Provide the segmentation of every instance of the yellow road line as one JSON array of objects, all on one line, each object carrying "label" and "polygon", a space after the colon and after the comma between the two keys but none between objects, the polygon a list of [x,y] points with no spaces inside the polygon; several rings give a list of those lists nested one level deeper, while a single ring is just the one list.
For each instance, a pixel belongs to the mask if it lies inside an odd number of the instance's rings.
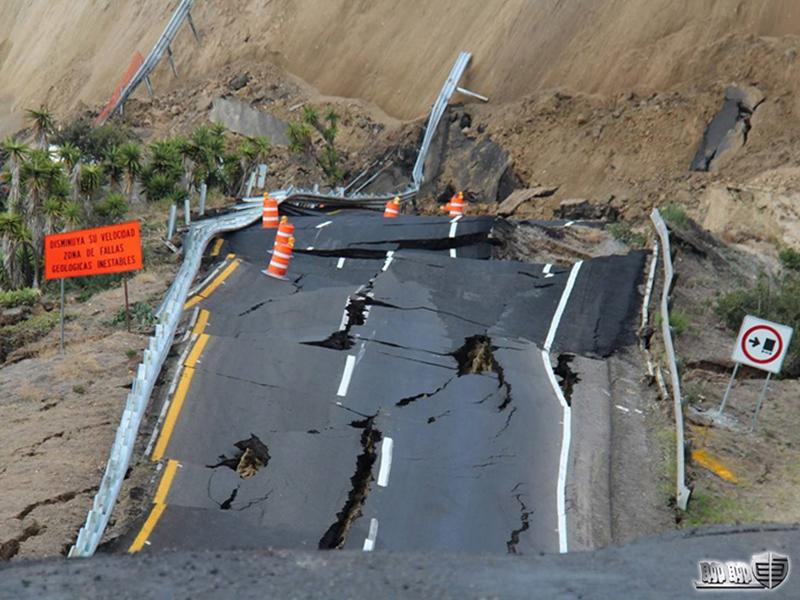
[{"label": "yellow road line", "polygon": [[207,298],[233,273],[239,265],[240,261],[235,259],[231,264],[226,267],[207,287],[206,289],[201,292],[204,297]]},{"label": "yellow road line", "polygon": [[726,467],[718,460],[702,449],[692,450],[692,459],[702,467],[712,472],[719,477],[732,483],[738,483],[738,478]]},{"label": "yellow road line", "polygon": [[190,367],[185,367],[170,406],[157,442],[152,454],[151,459],[155,461],[161,460],[164,454],[188,391],[194,373],[194,369]]},{"label": "yellow road line", "polygon": [[135,553],[141,550],[166,507],[164,504],[154,504],[150,513],[142,528],[127,551],[130,553]]},{"label": "yellow road line", "polygon": [[225,241],[221,238],[217,238],[215,241],[210,254],[211,257],[215,257],[219,255],[222,246],[224,242]]},{"label": "yellow road line", "polygon": [[193,334],[202,334],[207,324],[210,314],[208,310],[202,309],[199,314],[198,318],[194,327],[192,331]]},{"label": "yellow road line", "polygon": [[199,295],[195,295],[187,301],[184,305],[184,310],[191,308],[198,303],[204,299],[203,296]]},{"label": "yellow road line", "polygon": [[207,334],[200,334],[197,339],[184,364],[186,367],[195,368],[200,356],[208,342],[210,336]]},{"label": "yellow road line", "polygon": [[[223,270],[209,285],[187,301],[184,305],[185,310],[190,308],[203,300],[208,298],[236,269],[239,266],[240,262],[237,258]],[[229,254],[227,258],[230,259],[236,255]]]},{"label": "yellow road line", "polygon": [[178,460],[170,459],[167,463],[156,493],[154,500],[154,504],[165,504],[171,486],[177,471],[179,465]]},{"label": "yellow road line", "polygon": [[140,551],[146,543],[154,528],[166,508],[165,502],[179,466],[178,461],[172,459],[168,461],[156,492],[154,499],[154,503],[150,513],[144,524],[129,548],[129,553],[134,553]]}]

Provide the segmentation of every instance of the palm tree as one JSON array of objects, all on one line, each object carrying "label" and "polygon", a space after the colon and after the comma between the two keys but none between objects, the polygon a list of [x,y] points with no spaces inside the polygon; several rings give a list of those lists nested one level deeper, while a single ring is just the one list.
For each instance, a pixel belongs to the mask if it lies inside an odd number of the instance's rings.
[{"label": "palm tree", "polygon": [[72,230],[77,228],[83,221],[83,217],[81,207],[79,203],[72,201],[68,201],[63,204],[62,213],[62,219],[66,230]]},{"label": "palm tree", "polygon": [[107,223],[113,223],[123,219],[129,208],[128,203],[124,196],[119,192],[111,191],[103,201],[97,204],[95,212]]},{"label": "palm tree", "polygon": [[52,113],[48,110],[46,106],[42,105],[38,110],[32,109],[27,109],[26,114],[34,130],[34,136],[36,141],[41,149],[47,149],[48,145],[47,140],[47,135],[53,132],[55,123]]},{"label": "palm tree", "polygon": [[260,163],[265,161],[269,152],[270,144],[268,138],[261,136],[248,137],[240,143],[239,149],[240,159],[243,173],[239,193],[242,193],[248,177],[255,166]]},{"label": "palm tree", "polygon": [[56,232],[58,228],[57,225],[62,216],[63,212],[64,200],[56,196],[49,196],[44,202],[42,206],[42,213],[44,216],[44,234],[48,235]]},{"label": "palm tree", "polygon": [[120,149],[116,145],[106,151],[103,163],[103,169],[108,177],[112,189],[119,189],[125,173],[125,167]]},{"label": "palm tree", "polygon": [[67,173],[71,174],[74,168],[81,159],[81,150],[76,146],[70,142],[65,142],[57,149],[57,154],[64,166]]},{"label": "palm tree", "polygon": [[92,211],[92,200],[95,194],[103,186],[103,167],[99,164],[86,164],[81,167],[79,178],[79,188],[84,197],[84,208],[86,215],[91,215]]},{"label": "palm tree", "polygon": [[8,137],[3,143],[3,150],[8,156],[7,164],[11,177],[9,192],[8,209],[13,212],[18,210],[20,194],[20,171],[22,163],[30,151],[28,146],[12,137]]},{"label": "palm tree", "polygon": [[51,184],[60,170],[51,160],[46,150],[35,150],[30,153],[29,159],[22,166],[21,174],[27,191],[23,213],[26,226],[30,233],[32,254],[34,261],[33,269],[34,273],[33,282],[33,287],[38,288],[39,282],[39,267],[42,261],[45,227],[45,220],[41,205],[43,196],[48,192]]},{"label": "palm tree", "polygon": [[25,238],[23,221],[21,215],[8,212],[0,213],[0,247],[2,251],[4,278],[7,286],[13,289],[24,287],[24,275],[23,266],[19,258],[19,253]]},{"label": "palm tree", "polygon": [[140,173],[142,168],[141,161],[141,147],[135,143],[129,142],[120,146],[119,150],[125,174],[125,193],[129,201],[133,193],[136,178]]}]

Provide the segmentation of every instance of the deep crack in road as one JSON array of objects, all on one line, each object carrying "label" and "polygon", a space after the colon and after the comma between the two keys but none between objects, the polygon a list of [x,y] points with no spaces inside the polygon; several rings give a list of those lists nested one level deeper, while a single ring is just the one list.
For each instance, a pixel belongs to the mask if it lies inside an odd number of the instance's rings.
[{"label": "deep crack in road", "polygon": [[[295,217],[297,243],[287,282],[262,275],[275,234],[259,225],[228,235],[227,246],[243,262],[229,280],[201,304],[211,315],[204,333],[210,336],[195,369],[188,394],[168,436],[165,457],[181,464],[165,495],[166,507],[149,535],[145,551],[168,548],[215,549],[272,547],[530,554],[559,551],[558,488],[571,485],[561,456],[564,437],[564,410],[552,383],[558,379],[568,403],[575,385],[591,385],[569,369],[573,355],[604,357],[632,341],[643,260],[641,253],[588,260],[571,280],[569,268],[545,271],[545,265],[491,259],[489,236],[494,217],[469,217],[459,220],[457,236],[449,238],[450,222],[446,218],[402,217],[389,221],[373,214],[342,212],[321,229],[322,217]],[[550,331],[552,374],[540,357]],[[138,533],[136,526],[117,547]],[[239,451],[230,457],[231,439]]]}]

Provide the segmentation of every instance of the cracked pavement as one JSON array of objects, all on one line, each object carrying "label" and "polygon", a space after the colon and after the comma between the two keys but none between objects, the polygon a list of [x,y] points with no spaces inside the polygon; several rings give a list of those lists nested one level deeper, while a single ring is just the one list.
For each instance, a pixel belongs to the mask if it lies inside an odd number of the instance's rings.
[{"label": "cracked pavement", "polygon": [[[200,305],[211,313],[205,332],[210,338],[196,365],[192,383],[164,455],[181,463],[166,497],[166,507],[143,550],[240,548],[341,549],[374,550],[513,554],[558,553],[556,495],[562,434],[562,410],[542,361],[541,349],[569,275],[569,266],[543,270],[546,265],[490,259],[493,217],[470,217],[459,220],[456,236],[449,238],[450,220],[434,217],[400,217],[389,222],[373,214],[345,212],[334,217],[294,217],[296,244],[287,282],[263,276],[274,233],[256,226],[228,235],[226,245],[243,262],[226,283]],[[575,283],[553,343],[553,365],[567,395],[583,380],[569,369],[570,355],[601,357],[634,340],[632,320],[638,311],[642,253],[586,261]],[[266,459],[246,479],[237,471],[245,441],[253,436],[267,449]],[[112,547],[122,549],[138,531],[140,523]],[[235,444],[241,453],[229,458]]]}]

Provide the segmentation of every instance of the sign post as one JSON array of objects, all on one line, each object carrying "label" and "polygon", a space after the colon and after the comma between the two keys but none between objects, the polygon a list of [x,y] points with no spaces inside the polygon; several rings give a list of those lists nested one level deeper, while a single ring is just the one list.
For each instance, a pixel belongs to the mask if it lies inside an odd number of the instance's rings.
[{"label": "sign post", "polygon": [[[60,351],[64,351],[64,278],[109,274],[139,270],[143,268],[143,256],[141,242],[140,221],[131,221],[102,227],[74,231],[44,236],[45,280],[61,279],[60,323],[61,331]],[[126,310],[129,331],[130,323],[128,308],[127,280],[124,279]]]},{"label": "sign post", "polygon": [[755,429],[757,419],[767,392],[771,376],[779,373],[788,350],[793,333],[793,328],[762,319],[748,314],[744,319],[732,355],[732,359],[736,364],[716,416],[721,416],[723,412],[734,384],[736,375],[740,366],[744,365],[769,372],[760,393],[753,419],[752,429]]},{"label": "sign post", "polygon": [[60,353],[63,354],[64,352],[64,310],[65,288],[64,280],[63,277],[60,281]]}]

